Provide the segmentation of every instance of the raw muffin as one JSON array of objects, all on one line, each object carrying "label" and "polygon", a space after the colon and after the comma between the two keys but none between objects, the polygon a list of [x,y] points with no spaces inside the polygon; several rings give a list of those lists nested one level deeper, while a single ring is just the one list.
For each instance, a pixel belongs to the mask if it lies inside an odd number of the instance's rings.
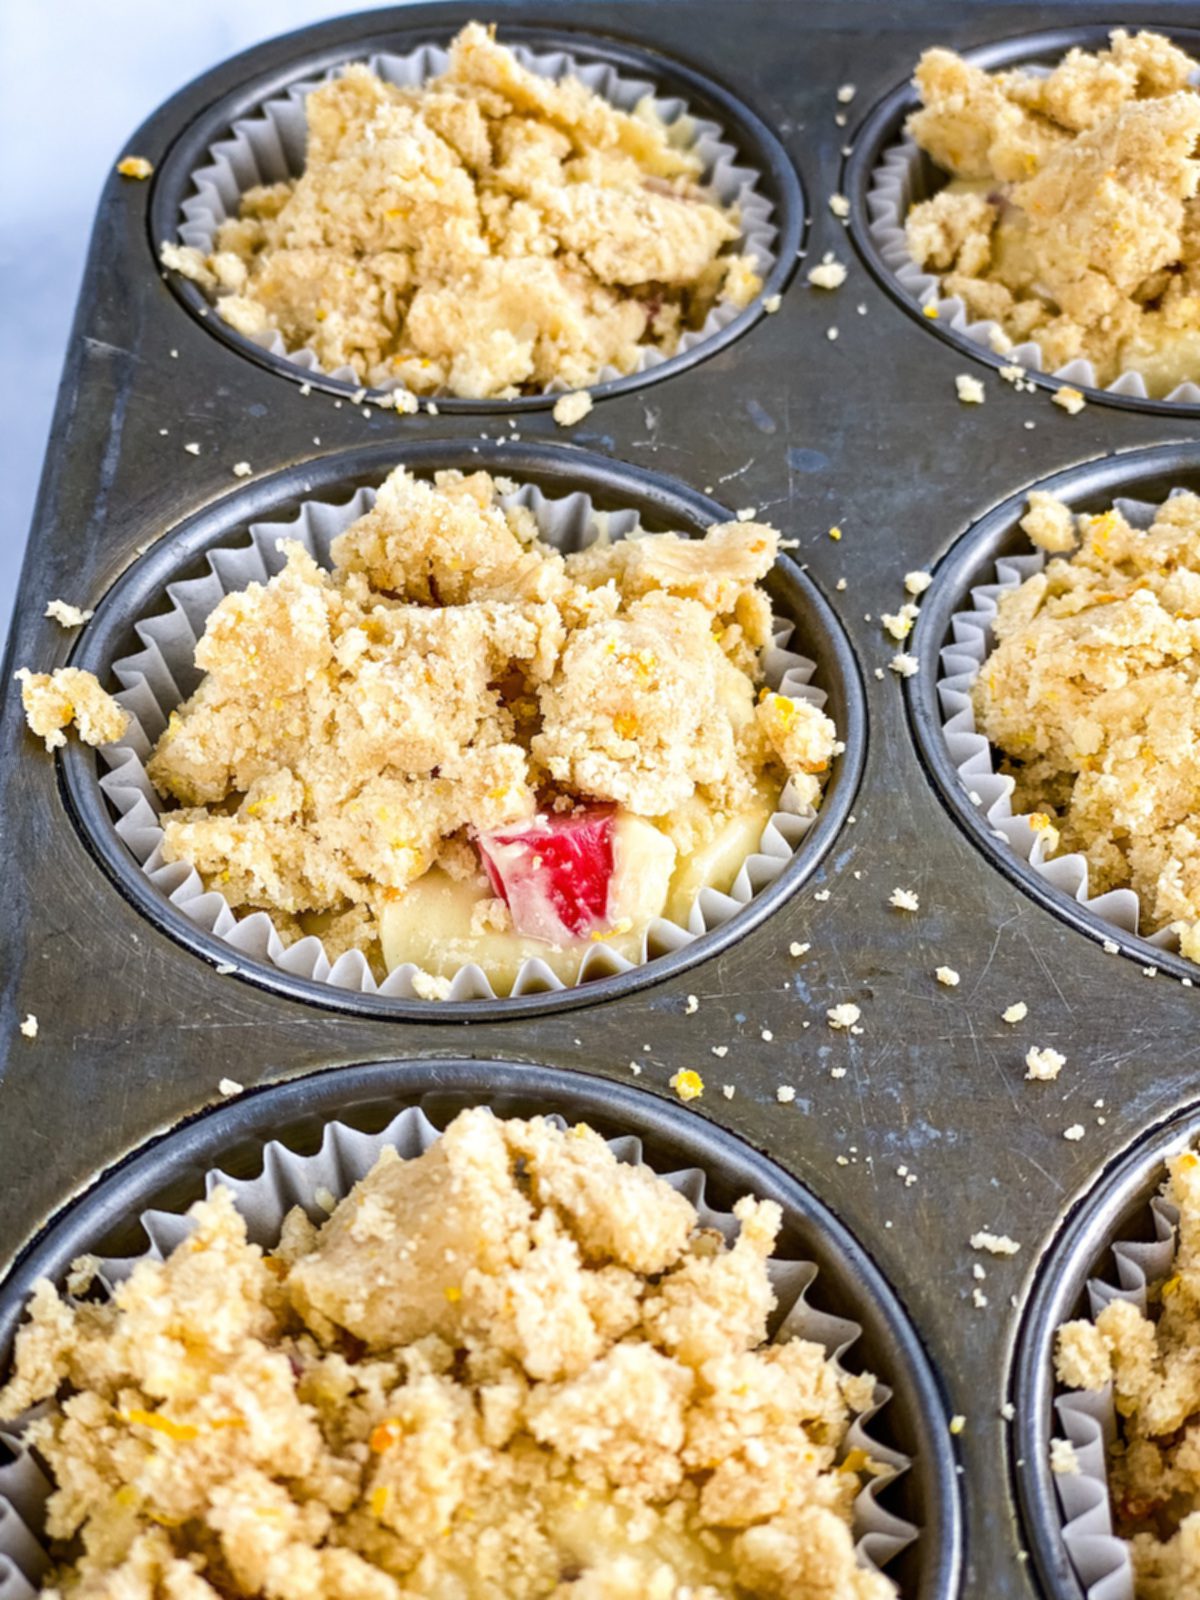
[{"label": "raw muffin", "polygon": [[1047,77],[1021,68],[989,74],[942,48],[922,56],[914,81],[924,105],[908,119],[907,131],[953,181],[931,199],[913,207],[906,222],[909,251],[920,266],[941,275],[942,293],[962,298],[969,320],[990,319],[1000,328],[993,348],[1009,350],[1013,341],[1035,340],[1047,371],[1082,357],[1093,363],[1099,385],[1109,385],[1125,370],[1140,373],[1151,396],[1164,396],[1181,382],[1200,380],[1200,211],[1197,200],[1200,98],[1190,80],[1197,63],[1157,34],[1116,30],[1109,49],[1090,54],[1074,48]]},{"label": "raw muffin", "polygon": [[502,1121],[478,1109],[462,1113],[424,1156],[403,1162],[389,1149],[318,1231],[297,1208],[272,1252],[250,1245],[228,1190],[192,1208],[193,1233],[163,1262],[145,1260],[107,1302],[64,1300],[43,1280],[16,1345],[16,1376],[0,1397],[0,1419],[48,1400],[26,1437],[48,1462],[55,1485],[46,1520],[61,1561],[47,1593],[82,1600],[253,1596],[268,1600],[531,1600],[541,1596],[587,1600],[886,1600],[896,1592],[889,1580],[856,1564],[851,1527],[853,1501],[879,1465],[845,1443],[852,1416],[873,1404],[874,1379],[849,1375],[814,1342],[763,1343],[775,1298],[766,1266],[781,1219],[774,1203],[740,1200],[736,1243],[698,1227],[693,1205],[647,1168],[618,1163],[599,1135],[581,1124],[564,1134],[544,1120]]},{"label": "raw muffin", "polygon": [[366,385],[401,384],[417,394],[504,397],[544,390],[553,380],[572,388],[594,383],[603,367],[631,372],[648,348],[671,354],[684,330],[699,328],[719,298],[744,307],[762,287],[751,259],[732,250],[740,235],[739,217],[704,190],[702,160],[687,145],[690,123],[664,127],[647,99],[632,115],[618,110],[573,77],[556,82],[526,69],[479,24],[470,24],[452,42],[447,72],[415,88],[396,88],[357,64],[307,96],[308,139],[305,171],[296,179],[252,189],[243,196],[239,215],[221,224],[212,254],[167,244],[163,260],[202,284],[229,325],[257,340],[278,333],[289,350],[311,348],[325,371],[350,365]]},{"label": "raw muffin", "polygon": [[1200,960],[1200,499],[1191,493],[1172,496],[1157,511],[1150,529],[1133,528],[1117,509],[1077,517],[1052,497],[1035,491],[1022,526],[1051,556],[1043,571],[999,596],[994,645],[971,690],[977,726],[1005,756],[1001,770],[1015,779],[1014,813],[1033,813],[1050,850],[1079,851],[1088,859],[1090,895],[1128,886],[1139,895],[1143,932],[1173,926],[1186,956]]},{"label": "raw muffin", "polygon": [[1111,1302],[1094,1321],[1069,1322],[1058,1331],[1056,1363],[1059,1380],[1070,1388],[1097,1391],[1112,1383],[1119,1433],[1109,1457],[1108,1475],[1116,1533],[1130,1540],[1138,1600],[1181,1600],[1200,1591],[1200,1337],[1200,1158],[1190,1151],[1170,1158],[1164,1197],[1180,1211],[1178,1242],[1171,1276],[1152,1288],[1147,1315],[1123,1299]]},{"label": "raw muffin", "polygon": [[[171,717],[147,765],[152,782],[173,807],[163,813],[165,860],[187,862],[240,913],[268,910],[285,943],[315,933],[331,957],[362,949],[378,975],[412,961],[419,994],[444,997],[452,973],[474,960],[503,994],[526,959],[537,955],[569,982],[596,941],[640,960],[648,927],[661,915],[683,921],[702,887],[727,890],[788,788],[788,805],[800,812],[816,807],[837,742],[833,722],[812,704],[762,685],[773,616],[761,580],[775,562],[776,531],[751,521],[715,526],[702,538],[636,534],[564,556],[539,539],[535,517],[486,473],[445,472],[426,482],[398,468],[380,488],[374,507],[333,541],[331,573],[294,542],[279,575],[225,596],[210,616],[194,657],[205,678]],[[31,727],[56,739],[76,704],[57,679],[29,676],[23,687]],[[118,738],[126,715],[89,679],[112,722],[91,709],[84,736]]]}]

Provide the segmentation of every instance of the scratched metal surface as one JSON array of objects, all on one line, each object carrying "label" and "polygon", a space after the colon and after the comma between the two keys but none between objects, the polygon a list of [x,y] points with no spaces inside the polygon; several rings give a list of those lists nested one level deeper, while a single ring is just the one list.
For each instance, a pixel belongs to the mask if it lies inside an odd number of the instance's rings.
[{"label": "scratched metal surface", "polygon": [[[1194,436],[1194,421],[1093,405],[1069,419],[1043,393],[1018,395],[910,319],[869,276],[825,202],[841,183],[841,144],[929,43],[969,45],[1038,27],[1103,19],[1102,7],[692,0],[539,4],[536,20],[610,31],[678,55],[743,95],[783,138],[811,198],[810,261],[831,248],[851,266],[848,284],[830,296],[794,280],[779,312],[732,347],[665,384],[602,402],[572,437],[586,446],[704,487],[734,507],[753,505],[801,543],[799,557],[844,620],[867,682],[868,759],[854,817],[816,875],[772,918],[708,965],[619,1001],[542,1018],[469,1024],[387,1023],[307,1005],[218,973],[142,918],[96,866],[65,813],[56,766],[23,730],[18,697],[6,686],[0,720],[0,867],[6,892],[0,944],[0,1270],[95,1173],[214,1099],[221,1076],[253,1085],[351,1061],[466,1055],[534,1061],[622,1080],[637,1057],[644,1091],[661,1097],[675,1068],[698,1067],[709,1085],[697,1110],[775,1156],[849,1225],[897,1289],[939,1370],[948,1409],[969,1419],[957,1442],[968,1526],[963,1592],[1014,1600],[1035,1593],[1015,1519],[1009,1439],[998,1417],[1028,1286],[1053,1232],[1105,1163],[1194,1095],[1198,993],[1118,958],[1032,900],[978,852],[936,797],[916,752],[898,680],[873,675],[895,649],[871,618],[898,605],[904,571],[936,562],[980,513],[1032,481],[1093,456]],[[40,614],[52,596],[93,605],[142,544],[232,488],[231,463],[248,457],[257,474],[370,440],[506,433],[499,417],[365,418],[236,357],[191,318],[156,275],[146,246],[146,191],[112,181],[103,196],[4,671],[64,662],[71,640]],[[220,90],[299,51],[296,40],[271,45],[195,83],[148,121],[129,144],[158,161],[176,132]],[[986,1260],[988,1308],[973,1309],[969,1233],[987,1227],[1022,1240],[1015,1261]],[[1031,1043],[1060,1048],[1068,1062],[1055,1084],[1025,1084],[1022,1055]],[[850,999],[863,1008],[861,1037],[829,1032],[825,1008]],[[988,379],[983,408],[958,405],[953,377],[966,370]],[[1187,20],[1188,7],[1125,5],[1124,22]],[[897,884],[920,893],[921,914],[903,917],[885,904]],[[834,125],[836,85],[857,84],[846,130]],[[558,438],[548,414],[522,417],[525,438]],[[425,12],[448,31],[476,8],[456,4]],[[1030,1020],[1014,1031],[999,1016],[1016,999],[1029,1004]],[[953,991],[932,979],[943,962],[963,975]],[[496,2],[490,14],[530,19],[534,10]],[[35,1042],[16,1031],[29,1011],[41,1022]],[[795,1103],[777,1104],[778,1084],[795,1085]],[[812,941],[803,960],[788,955],[793,940]],[[1077,1144],[1062,1136],[1077,1121],[1088,1131]]]}]

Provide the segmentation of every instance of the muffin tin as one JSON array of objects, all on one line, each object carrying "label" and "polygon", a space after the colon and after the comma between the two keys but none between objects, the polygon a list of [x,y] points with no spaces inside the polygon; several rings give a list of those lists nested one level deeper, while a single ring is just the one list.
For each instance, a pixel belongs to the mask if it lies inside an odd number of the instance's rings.
[{"label": "muffin tin", "polygon": [[[968,51],[1110,20],[1097,5],[884,5],[876,0],[697,0],[498,4],[486,10],[502,27],[638,55],[639,71],[699,75],[746,108],[725,125],[766,129],[787,158],[769,174],[782,200],[805,193],[810,220],[789,216],[777,314],[755,307],[729,337],[608,392],[569,434],[535,404],[412,415],[353,405],[344,385],[314,378],[309,395],[260,353],[244,354],[159,274],[156,244],[216,116],[347,56],[445,39],[479,10],[461,3],[369,12],[266,44],[204,75],[157,111],[120,152],[148,156],[158,171],[148,185],[112,177],[102,199],[6,659],[0,775],[0,1038],[0,1332],[9,1333],[33,1270],[58,1267],[77,1241],[127,1227],[145,1195],[183,1188],[209,1137],[261,1139],[369,1099],[445,1084],[501,1090],[703,1150],[705,1166],[807,1197],[814,1237],[844,1262],[826,1284],[878,1309],[877,1342],[863,1354],[912,1397],[913,1476],[923,1533],[897,1567],[906,1597],[1078,1595],[1061,1557],[1046,1471],[1046,1327],[1063,1310],[1057,1240],[1086,1195],[1106,1196],[1110,1165],[1196,1101],[1197,992],[1177,980],[1192,968],[1126,937],[1113,957],[1079,909],[1041,894],[977,825],[937,753],[934,683],[951,613],[1014,529],[1014,496],[1061,473],[1082,502],[1195,482],[1194,420],[1184,408],[1103,395],[1069,418],[1045,390],[1018,394],[969,351],[900,307],[827,199],[857,195],[879,107],[893,107],[921,49],[938,42]],[[372,477],[411,454],[491,460],[536,477],[550,460],[605,474],[686,520],[751,506],[782,529],[820,631],[819,667],[866,704],[827,806],[821,858],[688,965],[665,957],[644,982],[476,1009],[371,1007],[242,964],[145,901],[108,846],[90,750],[48,758],[25,729],[11,670],[110,661],[149,591],[212,541],[325,485]],[[920,671],[904,683],[887,668],[898,647],[878,622],[905,602],[904,573],[935,569],[912,640]],[[1037,1044],[1067,1056],[1057,1082],[1025,1082],[1024,1052]],[[804,270],[831,249],[850,271],[835,293],[809,288]],[[1130,4],[1122,24],[1183,28],[1188,9]],[[98,610],[78,634],[42,618],[53,597]],[[1015,1259],[972,1252],[968,1237],[983,1228],[1021,1241]],[[680,1067],[701,1072],[705,1096],[685,1109],[667,1085]],[[860,1035],[828,1028],[826,1009],[848,1000],[861,1007]],[[1116,1217],[1106,1201],[1075,1275],[1081,1281]],[[983,406],[960,405],[953,380],[964,371],[985,381]],[[287,1089],[221,1102],[219,1081]],[[897,886],[920,894],[918,913],[888,907]],[[1014,1028],[1000,1014],[1020,999],[1030,1015]],[[961,973],[957,988],[935,981],[943,964]]]}]

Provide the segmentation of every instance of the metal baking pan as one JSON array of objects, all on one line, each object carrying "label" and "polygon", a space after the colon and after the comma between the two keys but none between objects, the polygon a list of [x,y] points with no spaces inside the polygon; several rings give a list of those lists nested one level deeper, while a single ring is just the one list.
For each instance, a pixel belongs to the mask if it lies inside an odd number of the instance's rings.
[{"label": "metal baking pan", "polygon": [[[1015,1382],[1020,1352],[1045,1349],[1043,1266],[1086,1195],[1094,1208],[1110,1166],[1200,1099],[1194,1062],[1198,997],[1170,961],[1149,981],[1141,955],[1109,956],[1084,918],[1031,887],[960,809],[929,749],[928,696],[950,593],[1011,531],[1005,503],[1035,482],[1080,467],[1081,494],[1121,491],[1126,452],[1162,446],[1162,456],[1127,459],[1139,482],[1172,483],[1196,425],[1185,409],[1095,399],[1076,417],[998,380],[978,352],[954,346],[898,301],[826,202],[837,191],[859,204],[865,166],[842,154],[931,43],[971,49],[1113,19],[1099,5],[883,5],[870,0],[713,0],[496,3],[488,18],[619,56],[711,98],[769,169],[789,251],[834,252],[851,274],[833,294],[807,287],[803,262],[782,261],[777,315],[751,314],[711,350],[606,393],[569,439],[540,404],[521,410],[517,446],[504,409],[485,407],[409,417],[355,407],[337,384],[314,382],[310,395],[267,358],[240,350],[160,275],[155,253],[180,166],[219,110],[376,44],[445,40],[479,8],[438,4],[344,19],[260,46],[195,80],[131,135],[125,150],[155,162],[148,186],[111,179],[101,202],[6,657],[0,773],[0,1268],[7,1320],[32,1268],[70,1234],[127,1222],[132,1178],[154,1170],[153,1139],[216,1103],[222,1077],[252,1088],[287,1080],[289,1123],[330,1105],[341,1067],[406,1062],[415,1076],[473,1070],[519,1086],[522,1064],[550,1067],[601,1115],[620,1118],[632,1093],[686,1144],[735,1135],[785,1169],[856,1243],[868,1293],[878,1272],[937,1376],[921,1390],[923,1456],[909,1494],[937,1496],[917,1546],[897,1568],[906,1594],[1015,1600],[1072,1590],[1055,1556],[1047,1474],[1018,1463],[1044,1442],[1044,1370]],[[155,541],[238,526],[312,482],[383,469],[390,452],[467,453],[485,434],[515,472],[575,447],[648,476],[666,505],[755,507],[798,544],[814,616],[831,609],[848,641],[846,658],[823,663],[862,691],[866,715],[850,744],[863,766],[831,801],[823,850],[765,907],[690,965],[662,963],[647,983],[572,994],[570,1006],[376,1010],[237,970],[140,901],[86,818],[90,751],[49,759],[25,730],[11,670],[103,659],[116,608],[171,547]],[[954,552],[927,595],[913,644],[922,671],[905,685],[885,668],[896,647],[878,623],[904,599],[902,576]],[[69,636],[41,615],[52,597],[101,608],[92,626]],[[1056,1046],[1068,1062],[1053,1085],[1023,1081],[1029,1045]],[[1189,7],[1127,5],[1123,25],[1185,26]],[[967,1239],[985,1227],[1021,1240],[1014,1260],[973,1256]],[[706,1094],[688,1110],[675,1103],[667,1079],[681,1066],[701,1071]],[[825,1010],[846,1000],[862,1007],[861,1036],[829,1031]],[[905,1336],[878,1341],[877,1364],[919,1367]],[[953,379],[963,371],[985,379],[985,405],[961,406]],[[217,1114],[260,1135],[254,1095]],[[888,908],[896,886],[921,895],[915,916]],[[972,1262],[985,1265],[987,1307],[972,1304]],[[1000,1020],[1016,999],[1030,1007],[1019,1029]],[[933,979],[943,963],[962,973],[954,990]],[[345,1073],[345,1095],[362,1098],[364,1079]],[[1009,1397],[1023,1407],[1012,1427],[999,1414]],[[40,1020],[35,1040],[17,1031],[28,1012]],[[983,522],[977,547],[955,542]]]}]

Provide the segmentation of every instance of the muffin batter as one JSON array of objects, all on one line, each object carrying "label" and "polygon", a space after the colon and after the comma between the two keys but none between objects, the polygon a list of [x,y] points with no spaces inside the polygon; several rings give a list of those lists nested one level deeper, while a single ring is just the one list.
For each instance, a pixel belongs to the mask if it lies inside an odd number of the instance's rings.
[{"label": "muffin batter", "polygon": [[334,540],[332,574],[294,543],[281,574],[220,601],[195,652],[206,679],[170,720],[147,768],[160,793],[182,805],[163,814],[166,859],[187,861],[238,910],[268,909],[285,940],[318,933],[330,955],[361,948],[381,971],[411,959],[436,979],[477,958],[502,989],[532,952],[572,979],[597,939],[636,956],[649,923],[665,912],[680,915],[705,884],[726,890],[789,781],[800,808],[816,806],[836,742],[833,722],[808,702],[759,688],[773,622],[761,579],[774,563],[778,536],[766,525],[734,521],[692,541],[670,533],[595,544],[567,557],[540,541],[532,513],[502,499],[501,486],[485,473],[443,472],[431,483],[397,469],[381,488],[374,508]]},{"label": "muffin batter", "polygon": [[1141,373],[1150,396],[1164,396],[1181,382],[1200,380],[1200,165],[1194,157],[1200,130],[1200,99],[1189,79],[1197,63],[1156,33],[1114,31],[1109,49],[1090,54],[1074,48],[1048,77],[1021,68],[988,74],[943,48],[925,52],[914,78],[924,106],[909,118],[906,130],[954,182],[909,212],[906,240],[917,264],[941,275],[942,294],[962,298],[969,320],[995,320],[1008,350],[1014,341],[1035,340],[1049,372],[1079,357],[1092,362],[1099,385],[1108,385],[1126,370]]},{"label": "muffin batter", "polygon": [[1116,1299],[1092,1321],[1066,1323],[1058,1332],[1056,1364],[1060,1381],[1073,1389],[1099,1390],[1112,1382],[1120,1432],[1109,1459],[1108,1474],[1116,1533],[1130,1540],[1138,1600],[1176,1600],[1195,1593],[1200,1582],[1200,1475],[1197,1471],[1200,1404],[1200,1158],[1189,1152],[1170,1157],[1164,1195],[1180,1212],[1177,1250],[1170,1277],[1152,1288],[1148,1316],[1126,1301]]},{"label": "muffin batter", "polygon": [[453,40],[448,71],[415,88],[396,88],[357,64],[307,96],[308,145],[302,176],[245,192],[239,215],[221,225],[212,255],[168,244],[163,260],[200,282],[230,326],[256,339],[278,332],[288,349],[311,348],[326,371],[350,365],[366,385],[402,384],[415,393],[491,398],[541,391],[554,380],[573,390],[595,382],[605,366],[629,373],[650,347],[670,355],[683,331],[700,327],[718,298],[744,307],[762,287],[750,258],[731,251],[740,233],[738,218],[702,188],[702,162],[687,145],[688,123],[667,129],[644,102],[633,115],[617,110],[575,78],[554,81],[526,69],[479,24],[470,24]]},{"label": "muffin batter", "polygon": [[[46,1593],[78,1600],[254,1596],[266,1600],[568,1600],[889,1600],[892,1582],[856,1564],[851,1527],[853,1501],[878,1464],[844,1444],[853,1415],[873,1403],[874,1378],[849,1375],[814,1342],[764,1343],[775,1298],[766,1268],[781,1218],[773,1202],[739,1201],[737,1242],[698,1229],[693,1205],[647,1168],[618,1163],[600,1137],[582,1124],[563,1134],[545,1121],[503,1121],[469,1110],[422,1157],[402,1162],[388,1149],[318,1232],[298,1208],[287,1218],[277,1250],[252,1247],[227,1189],[192,1208],[193,1233],[163,1262],[144,1260],[109,1302],[62,1300],[43,1279],[17,1342],[15,1378],[0,1396],[0,1419],[49,1400],[26,1436],[52,1470],[47,1526],[63,1561]],[[79,1534],[83,1553],[62,1558],[64,1543]]]},{"label": "muffin batter", "polygon": [[1006,757],[1001,770],[1015,778],[1013,812],[1036,814],[1053,848],[1084,853],[1089,865],[1089,894],[1130,886],[1140,898],[1144,932],[1170,924],[1178,933],[1184,955],[1200,960],[1200,497],[1180,493],[1162,504],[1149,531],[1134,529],[1116,509],[1077,518],[1048,496],[1038,495],[1022,525],[1036,542],[1060,551],[1080,541],[1073,554],[1055,556],[1041,572],[999,597],[993,648],[971,691],[978,728]]}]

